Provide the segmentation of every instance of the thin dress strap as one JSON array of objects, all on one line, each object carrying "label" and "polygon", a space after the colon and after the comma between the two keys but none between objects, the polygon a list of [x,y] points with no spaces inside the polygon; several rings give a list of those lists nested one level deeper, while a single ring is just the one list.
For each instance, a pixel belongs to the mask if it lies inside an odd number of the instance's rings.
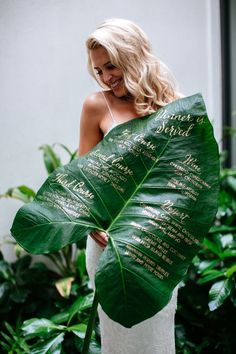
[{"label": "thin dress strap", "polygon": [[104,98],[107,105],[108,109],[110,113],[111,119],[112,117],[113,124],[117,124],[117,123],[114,117],[110,107],[108,103],[108,101],[103,91],[101,91],[102,94]]}]

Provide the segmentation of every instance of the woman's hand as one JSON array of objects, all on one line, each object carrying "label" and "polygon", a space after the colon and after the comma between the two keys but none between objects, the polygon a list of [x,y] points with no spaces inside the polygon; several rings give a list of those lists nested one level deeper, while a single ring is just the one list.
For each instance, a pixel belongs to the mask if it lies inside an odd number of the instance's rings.
[{"label": "woman's hand", "polygon": [[97,244],[104,249],[107,245],[108,241],[108,235],[104,232],[97,230],[92,232],[91,231],[90,235]]}]

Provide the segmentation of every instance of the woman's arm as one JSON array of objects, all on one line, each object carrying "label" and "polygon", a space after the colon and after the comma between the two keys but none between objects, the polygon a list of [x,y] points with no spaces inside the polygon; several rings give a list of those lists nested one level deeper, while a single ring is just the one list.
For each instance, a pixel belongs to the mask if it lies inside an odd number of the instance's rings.
[{"label": "woman's arm", "polygon": [[[77,152],[78,157],[82,156],[88,152],[102,140],[103,136],[102,131],[101,133],[100,126],[101,120],[104,114],[104,108],[103,103],[98,95],[100,94],[98,92],[87,97],[83,105],[80,122],[80,138],[79,143],[78,154]],[[108,238],[106,233],[99,231],[95,231],[89,234],[100,247],[105,248],[107,244]]]},{"label": "woman's arm", "polygon": [[97,96],[97,92],[87,97],[83,105],[80,121],[80,135],[78,153],[78,157],[84,155],[89,151],[103,139],[103,135],[100,129],[100,124],[102,116],[102,110],[100,106],[100,101]]}]

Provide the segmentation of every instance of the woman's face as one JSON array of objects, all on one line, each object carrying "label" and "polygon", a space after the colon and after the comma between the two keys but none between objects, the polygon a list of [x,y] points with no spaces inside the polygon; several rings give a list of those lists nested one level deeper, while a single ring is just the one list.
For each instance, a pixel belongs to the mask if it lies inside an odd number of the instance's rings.
[{"label": "woman's face", "polygon": [[114,66],[111,62],[108,53],[106,49],[102,47],[98,47],[98,48],[90,50],[90,57],[93,67],[101,82],[108,86],[113,92],[116,97],[121,97],[125,96],[128,92],[124,85],[123,74],[122,70]]}]

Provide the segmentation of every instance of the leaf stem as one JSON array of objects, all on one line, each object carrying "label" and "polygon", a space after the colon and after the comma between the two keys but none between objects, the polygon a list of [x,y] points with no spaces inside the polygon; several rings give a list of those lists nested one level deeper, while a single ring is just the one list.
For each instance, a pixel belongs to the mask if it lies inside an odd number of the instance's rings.
[{"label": "leaf stem", "polygon": [[88,354],[89,352],[89,347],[93,330],[96,316],[97,312],[98,303],[98,299],[96,291],[95,292],[94,297],[91,309],[88,323],[85,337],[82,352],[82,354]]}]

